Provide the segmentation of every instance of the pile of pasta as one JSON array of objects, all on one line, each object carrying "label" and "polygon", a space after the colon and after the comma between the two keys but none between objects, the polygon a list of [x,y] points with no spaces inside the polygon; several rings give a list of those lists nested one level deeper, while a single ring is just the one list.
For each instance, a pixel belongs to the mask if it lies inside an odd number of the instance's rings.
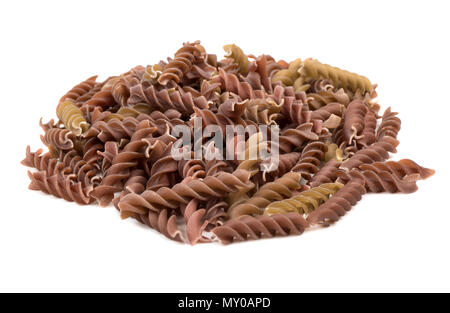
[{"label": "pile of pasta", "polygon": [[[365,77],[310,59],[288,62],[266,55],[256,56],[246,54],[235,44],[224,46],[225,56],[221,61],[198,42],[184,43],[172,58],[145,67],[138,66],[123,74],[98,82],[94,76],[76,85],[61,98],[56,109],[57,121],[39,122],[45,133],[40,136],[48,151],[27,149],[23,164],[38,170],[28,173],[31,180],[29,188],[82,204],[98,203],[103,206],[113,204],[123,218],[132,218],[161,233],[169,239],[192,244],[218,241],[225,244],[249,240],[301,234],[307,229],[330,225],[338,221],[368,192],[410,193],[417,190],[416,182],[434,175],[433,170],[422,167],[410,160],[388,161],[390,154],[396,152],[401,121],[390,108],[380,114],[374,85]],[[273,171],[262,170],[263,158],[225,160],[227,158],[176,160],[171,153],[176,138],[170,131],[179,124],[193,128],[194,117],[201,118],[203,127],[217,124],[224,132],[227,125],[255,126],[257,130],[264,126],[279,126],[279,166]],[[244,139],[246,153],[269,141],[257,133]],[[209,138],[204,138],[201,143],[206,151],[221,148],[207,143]]]}]

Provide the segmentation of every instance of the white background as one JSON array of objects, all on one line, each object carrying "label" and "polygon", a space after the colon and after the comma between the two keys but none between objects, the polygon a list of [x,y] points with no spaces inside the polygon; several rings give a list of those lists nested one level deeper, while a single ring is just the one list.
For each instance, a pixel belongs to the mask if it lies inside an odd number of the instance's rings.
[{"label": "white background", "polygon": [[[0,5],[1,56],[0,61],[1,118],[0,287],[1,291],[192,291],[253,291],[450,291],[450,231],[448,126],[450,122],[449,83],[449,1],[101,1],[79,1],[2,1]],[[34,151],[40,147],[38,120],[41,116],[47,119],[54,117],[58,99],[75,84],[92,75],[99,74],[101,79],[124,72],[133,66],[152,64],[174,53],[183,42],[201,39],[208,52],[223,56],[222,45],[236,42],[245,52],[257,55],[265,53],[284,60],[311,57],[365,75],[378,84],[379,100],[383,110],[389,106],[399,112],[403,122],[397,159],[407,157],[438,171],[429,181],[419,182],[419,192],[409,195],[378,194],[366,196],[354,210],[333,227],[310,232],[298,237],[259,241],[227,246],[216,244],[191,246],[177,244],[131,220],[121,220],[113,207],[80,206],[28,189],[27,169],[19,164],[29,143]]]}]

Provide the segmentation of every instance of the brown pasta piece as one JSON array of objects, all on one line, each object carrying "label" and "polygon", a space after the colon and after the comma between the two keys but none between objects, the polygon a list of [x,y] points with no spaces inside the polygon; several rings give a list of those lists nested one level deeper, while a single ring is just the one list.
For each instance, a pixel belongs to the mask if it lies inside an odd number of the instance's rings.
[{"label": "brown pasta piece", "polygon": [[179,83],[183,76],[187,74],[191,69],[193,64],[200,61],[204,61],[204,54],[200,48],[199,50],[199,42],[191,43],[184,43],[182,48],[177,51],[173,60],[168,63],[164,68],[158,80],[161,85],[167,85],[170,81],[174,81],[175,83]]},{"label": "brown pasta piece", "polygon": [[296,165],[292,167],[292,171],[297,172],[301,174],[303,179],[310,181],[312,177],[319,171],[319,168],[324,157],[324,154],[327,148],[323,142],[319,141],[315,141],[306,145],[302,152],[302,153]]},{"label": "brown pasta piece", "polygon": [[344,116],[344,125],[343,127],[344,137],[346,141],[350,146],[353,140],[361,138],[364,127],[364,123],[366,114],[368,109],[364,103],[357,100],[353,100],[348,106]]},{"label": "brown pasta piece", "polygon": [[422,179],[426,179],[434,175],[435,171],[431,169],[422,167],[413,161],[409,159],[401,159],[403,160],[395,161],[377,162],[370,164],[363,164],[359,166],[359,169],[364,170],[369,170],[378,173],[382,171],[386,171],[394,175],[399,179],[403,179],[408,176],[413,175],[418,175]]},{"label": "brown pasta piece", "polygon": [[339,170],[337,174],[339,178],[338,181],[344,183],[349,181],[353,179],[359,179],[365,182],[365,186],[368,192],[372,192],[376,193],[383,192],[398,193],[396,192],[407,193],[411,193],[416,192],[418,188],[415,182],[421,177],[418,175],[411,175],[404,179],[400,179],[393,174],[389,172],[385,171],[380,171],[362,170],[354,169],[349,172]]},{"label": "brown pasta piece", "polygon": [[389,158],[389,152],[395,153],[399,142],[395,139],[389,136],[387,136],[382,138],[382,140],[373,144],[368,147],[358,151],[349,159],[342,163],[341,167],[350,170],[354,168],[359,166],[364,163],[371,163],[376,162],[383,161]]},{"label": "brown pasta piece", "polygon": [[204,201],[211,197],[222,197],[231,192],[237,191],[239,187],[246,187],[252,184],[249,182],[250,174],[244,170],[238,170],[231,174],[222,172],[215,176],[207,176],[202,180],[189,178],[184,180],[184,183],[177,184],[171,188],[162,187],[156,191],[147,190],[140,195],[132,194],[125,196],[119,204],[122,218],[126,218],[132,213],[146,214],[149,210],[157,212],[161,209],[167,208],[176,209],[180,203],[185,204],[192,199],[196,199]]},{"label": "brown pasta piece", "polygon": [[58,149],[63,150],[68,150],[74,148],[75,135],[71,131],[67,129],[57,128],[52,128],[47,130],[43,136],[41,134],[41,139],[43,143],[47,146],[52,146]]},{"label": "brown pasta piece", "polygon": [[245,216],[236,220],[230,220],[223,225],[213,229],[212,232],[222,244],[229,244],[235,242],[240,242],[250,240],[254,240],[279,236],[301,235],[309,226],[308,222],[298,213],[291,213],[287,214],[281,214],[270,216],[256,216],[258,217]]},{"label": "brown pasta piece", "polygon": [[382,117],[382,120],[377,132],[376,136],[378,141],[380,141],[383,137],[388,136],[389,136],[396,139],[401,127],[401,120],[395,115],[399,114],[395,112],[391,112],[391,108],[388,108],[384,113]]},{"label": "brown pasta piece", "polygon": [[376,134],[377,120],[376,116],[372,111],[368,110],[367,111],[364,120],[364,128],[360,140],[357,140],[358,144],[363,145],[361,146],[366,147],[372,144],[376,141]]},{"label": "brown pasta piece", "polygon": [[337,177],[337,172],[339,167],[341,163],[337,160],[336,159],[332,159],[328,161],[320,168],[320,169],[312,178],[310,182],[310,186],[312,187],[316,187],[322,184],[326,183],[330,183],[335,181]]},{"label": "brown pasta piece", "polygon": [[327,226],[338,221],[343,216],[359,201],[366,192],[364,186],[364,182],[359,179],[349,181],[342,189],[341,189],[327,201],[320,206],[307,217],[307,221],[312,225],[316,225]]},{"label": "brown pasta piece", "polygon": [[62,97],[61,98],[59,102],[60,103],[68,100],[73,102],[77,102],[82,97],[89,93],[96,86],[96,82],[97,76],[93,76],[80,83],[75,86]]}]

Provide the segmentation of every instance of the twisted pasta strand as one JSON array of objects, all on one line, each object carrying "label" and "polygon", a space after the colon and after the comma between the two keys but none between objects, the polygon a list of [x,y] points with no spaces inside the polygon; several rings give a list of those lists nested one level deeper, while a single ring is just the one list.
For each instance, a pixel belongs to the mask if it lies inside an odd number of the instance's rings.
[{"label": "twisted pasta strand", "polygon": [[156,191],[146,190],[141,195],[129,194],[123,198],[119,204],[122,218],[127,218],[131,213],[146,214],[149,210],[157,212],[165,208],[169,208],[174,209],[178,208],[179,204],[187,204],[192,199],[197,199],[201,201],[205,201],[212,197],[220,198],[231,192],[236,192],[240,188],[252,185],[249,181],[250,175],[247,171],[242,170],[238,170],[231,174],[223,172],[219,173],[215,176],[208,176],[203,179],[185,179],[184,183],[177,184],[170,188],[163,187]]},{"label": "twisted pasta strand", "polygon": [[216,227],[211,231],[222,244],[229,244],[235,242],[240,242],[250,240],[254,240],[279,236],[301,235],[309,226],[308,222],[298,213],[290,213],[286,214],[280,214],[269,216],[264,215],[253,217],[248,215],[236,220],[231,220],[227,222],[222,226]]},{"label": "twisted pasta strand", "polygon": [[358,179],[350,181],[328,200],[320,206],[314,211],[308,215],[307,220],[311,225],[318,225],[327,226],[338,221],[343,216],[359,201],[366,192],[364,186],[364,182]]},{"label": "twisted pasta strand", "polygon": [[161,85],[167,85],[171,81],[172,81],[178,84],[184,76],[190,71],[192,67],[195,62],[203,61],[204,55],[200,48],[198,46],[199,42],[191,43],[184,43],[182,48],[177,51],[173,60],[168,63],[164,68],[158,80]]},{"label": "twisted pasta strand", "polygon": [[244,75],[248,74],[249,62],[247,55],[245,55],[241,48],[235,45],[236,44],[232,44],[230,45],[226,45],[222,48],[226,51],[225,57],[228,58],[232,59],[238,66],[238,72]]},{"label": "twisted pasta strand", "polygon": [[77,136],[86,131],[89,126],[82,113],[80,109],[71,101],[63,101],[58,105],[56,113],[59,119],[62,121],[66,128],[73,132]]},{"label": "twisted pasta strand", "polygon": [[366,92],[371,92],[373,89],[372,85],[366,77],[353,73],[325,64],[323,64],[315,60],[306,60],[303,62],[302,73],[306,76],[315,79],[326,79],[332,81],[334,85],[339,88],[343,88],[348,89],[354,92],[360,89],[363,93]]}]

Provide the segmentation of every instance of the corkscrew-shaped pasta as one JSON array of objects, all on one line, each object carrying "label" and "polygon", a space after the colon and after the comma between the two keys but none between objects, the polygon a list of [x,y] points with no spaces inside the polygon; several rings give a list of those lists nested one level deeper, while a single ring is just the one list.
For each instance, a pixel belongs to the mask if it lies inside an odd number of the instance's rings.
[{"label": "corkscrew-shaped pasta", "polygon": [[327,226],[338,221],[343,216],[359,201],[366,192],[364,186],[364,182],[358,179],[350,181],[328,200],[320,206],[314,211],[308,215],[307,220],[311,225],[318,225]]},{"label": "corkscrew-shaped pasta", "polygon": [[39,171],[46,171],[49,176],[51,176],[57,172],[62,170],[63,165],[58,159],[53,157],[50,152],[44,153],[42,149],[39,149],[35,152],[31,152],[30,146],[27,146],[26,151],[26,157],[20,162],[25,166],[35,168]]},{"label": "corkscrew-shaped pasta", "polygon": [[281,132],[279,138],[279,144],[280,152],[285,153],[291,152],[297,147],[302,147],[303,143],[309,140],[318,140],[319,136],[313,132],[313,123],[305,123],[300,125],[294,129],[287,129]]},{"label": "corkscrew-shaped pasta", "polygon": [[264,215],[255,217],[249,216],[245,216],[239,219],[230,220],[223,225],[213,229],[212,232],[222,244],[229,244],[234,242],[238,242],[268,238],[279,236],[301,235],[309,226],[308,222],[298,213],[290,213],[286,214],[280,214],[269,216]]},{"label": "corkscrew-shaped pasta", "polygon": [[96,80],[97,76],[93,76],[80,83],[75,86],[69,91],[60,99],[59,103],[63,102],[67,100],[74,102],[74,103],[78,101],[79,98],[83,96],[90,92],[96,85]]},{"label": "corkscrew-shaped pasta", "polygon": [[389,136],[396,139],[401,127],[401,120],[395,115],[399,114],[396,112],[392,112],[390,107],[383,114],[381,123],[376,134],[377,140],[381,140],[384,136]]},{"label": "corkscrew-shaped pasta", "polygon": [[359,89],[363,92],[371,92],[373,89],[372,85],[366,77],[353,73],[325,64],[323,64],[315,60],[305,60],[301,69],[304,76],[315,79],[326,79],[332,81],[335,86],[339,88],[347,89],[354,92]]},{"label": "corkscrew-shaped pasta", "polygon": [[332,160],[327,161],[320,169],[312,178],[309,184],[310,184],[311,187],[316,187],[322,184],[329,183],[331,183],[335,181],[337,177],[337,172],[339,167],[341,163],[335,159],[330,159]]},{"label": "corkscrew-shaped pasta", "polygon": [[91,112],[96,108],[101,108],[99,109],[105,110],[115,105],[116,103],[111,91],[111,87],[107,89],[103,89],[98,92],[94,95],[93,94],[92,98],[83,103],[81,107],[81,111],[84,113],[85,117],[89,117],[90,113]]},{"label": "corkscrew-shaped pasta", "polygon": [[230,44],[232,45],[226,45],[222,48],[226,51],[225,57],[228,58],[232,59],[238,66],[238,70],[241,74],[245,75],[248,73],[249,63],[250,63],[247,56],[242,50],[242,49],[234,44]]},{"label": "corkscrew-shaped pasta", "polygon": [[300,188],[300,182],[301,176],[299,173],[289,172],[273,182],[266,183],[249,199],[236,205],[230,207],[228,214],[232,220],[244,215],[259,215],[263,214],[263,209],[273,201],[279,201],[285,198],[288,198],[292,196],[294,191]]},{"label": "corkscrew-shaped pasta", "polygon": [[182,89],[167,89],[157,90],[154,85],[146,86],[141,85],[143,84],[139,84],[130,88],[130,97],[128,101],[130,105],[142,103],[147,103],[155,110],[166,111],[169,109],[174,109],[187,116],[193,113],[195,108],[205,109],[211,105],[210,101],[203,95],[195,97],[190,92],[186,92]]},{"label": "corkscrew-shaped pasta", "polygon": [[162,187],[156,191],[147,190],[139,195],[133,194],[129,194],[123,198],[119,204],[122,217],[126,218],[132,213],[146,214],[149,210],[157,212],[161,209],[168,208],[177,209],[180,203],[187,204],[192,199],[197,199],[201,201],[205,201],[212,197],[222,198],[229,193],[238,191],[239,188],[246,187],[252,184],[249,182],[250,174],[244,170],[238,170],[231,174],[222,172],[214,176],[208,176],[203,179],[197,179],[187,178],[181,183],[175,185],[171,188]]},{"label": "corkscrew-shaped pasta", "polygon": [[[116,209],[119,210],[118,205],[123,197],[130,193],[134,193],[139,194],[145,191],[146,185],[148,178],[145,170],[138,168],[134,168],[136,169],[131,170],[130,176],[124,184],[123,189],[119,195],[119,196],[114,198],[112,202]],[[142,222],[142,221],[137,214],[134,218]]]},{"label": "corkscrew-shaped pasta", "polygon": [[281,110],[281,105],[279,105],[273,100],[269,98],[264,99],[255,99],[249,100],[244,112],[243,117],[248,120],[250,120],[258,124],[267,124],[265,125],[275,124],[278,114]]},{"label": "corkscrew-shaped pasta", "polygon": [[93,198],[89,197],[90,188],[83,188],[80,182],[75,182],[69,178],[65,177],[64,175],[60,175],[56,174],[51,176],[48,176],[46,171],[40,171],[34,173],[28,172],[28,176],[30,177],[31,181],[28,189],[35,190],[40,190],[48,194],[50,194],[56,197],[65,199],[66,201],[75,202],[79,204],[88,204],[92,202]]},{"label": "corkscrew-shaped pasta", "polygon": [[308,104],[311,109],[314,110],[318,109],[330,103],[337,102],[345,106],[349,105],[351,99],[347,93],[342,89],[336,91],[332,90],[320,91],[316,93],[307,93],[308,99]]},{"label": "corkscrew-shaped pasta", "polygon": [[382,138],[382,140],[373,144],[368,147],[358,151],[351,157],[342,163],[341,167],[349,170],[359,166],[362,164],[383,161],[389,158],[389,152],[395,153],[399,142],[395,139],[389,136],[387,136]]},{"label": "corkscrew-shaped pasta", "polygon": [[129,139],[135,131],[139,123],[139,122],[136,118],[128,117],[122,120],[114,119],[109,120],[106,122],[101,120],[95,122],[83,136],[85,138],[89,138],[96,137],[102,141],[105,142],[113,140],[118,142],[123,139]]},{"label": "corkscrew-shaped pasta", "polygon": [[415,162],[409,159],[401,159],[403,160],[395,161],[377,162],[370,164],[363,164],[359,166],[359,169],[364,170],[362,171],[369,170],[378,173],[384,171],[388,172],[394,175],[399,179],[403,179],[406,177],[411,175],[414,176],[418,175],[422,179],[426,179],[434,175],[435,171],[431,169],[423,167],[419,165]]},{"label": "corkscrew-shaped pasta", "polygon": [[97,138],[92,138],[88,139],[83,143],[82,152],[83,158],[86,162],[95,165],[93,166],[98,166],[98,163],[101,159],[101,155],[97,153],[99,152],[97,151],[103,150],[104,146],[103,142],[102,142]]},{"label": "corkscrew-shaped pasta", "polygon": [[311,121],[311,117],[312,113],[304,103],[304,102],[297,100],[293,97],[285,97],[282,102],[282,115],[290,122],[297,126]]},{"label": "corkscrew-shaped pasta", "polygon": [[71,131],[67,129],[57,128],[52,128],[47,130],[43,136],[41,134],[41,139],[43,143],[47,146],[51,145],[56,148],[62,150],[68,150],[74,147],[75,135]]},{"label": "corkscrew-shaped pasta", "polygon": [[280,201],[273,202],[266,207],[264,211],[265,215],[281,214],[285,214],[291,212],[296,212],[302,214],[308,214],[310,213],[319,207],[319,205],[328,200],[329,197],[334,194],[344,186],[343,184],[339,183],[330,183],[326,184],[323,184],[305,191],[300,192],[299,194],[287,199]]},{"label": "corkscrew-shaped pasta", "polygon": [[353,179],[359,179],[365,181],[365,186],[368,192],[372,192],[376,193],[383,192],[398,193],[396,192],[407,193],[411,193],[415,192],[418,188],[416,182],[420,177],[417,175],[410,176],[404,179],[400,179],[390,172],[377,170],[377,172],[370,170],[360,170],[354,169],[349,172],[339,170],[337,174],[339,178],[338,181],[345,183]]},{"label": "corkscrew-shaped pasta", "polygon": [[[114,197],[114,193],[121,190],[123,181],[129,178],[131,168],[133,168],[138,165],[139,160],[145,157],[151,147],[149,141],[143,139],[150,135],[156,130],[153,128],[147,128],[146,123],[142,123],[132,138],[129,144],[127,144],[123,150],[114,157],[111,165],[106,172],[100,185],[96,187],[92,193],[92,196],[99,200],[100,205],[105,206],[111,202]],[[138,131],[142,129],[142,133]]]},{"label": "corkscrew-shaped pasta", "polygon": [[214,78],[213,82],[219,83],[222,90],[234,93],[238,95],[242,100],[248,99],[261,98],[265,97],[262,91],[254,90],[251,85],[247,82],[241,82],[238,77],[234,74],[225,72],[223,69],[219,68],[219,75]]},{"label": "corkscrew-shaped pasta", "polygon": [[326,150],[326,146],[323,142],[319,141],[315,141],[306,145],[302,152],[300,157],[297,163],[291,170],[297,172],[301,174],[303,179],[310,181],[312,176],[319,171],[319,168],[324,157],[324,154]]},{"label": "corkscrew-shaped pasta", "polygon": [[358,139],[361,138],[364,127],[364,123],[366,114],[368,109],[366,105],[362,102],[358,100],[353,100],[348,106],[344,116],[344,125],[343,127],[344,137],[348,145],[350,145],[354,139]]},{"label": "corkscrew-shaped pasta", "polygon": [[[302,63],[301,59],[296,59],[290,63],[288,68],[280,70],[273,75],[272,78],[272,82],[280,82],[285,85],[288,86],[292,86],[300,74],[298,72],[302,64]],[[298,91],[300,90],[295,90]]]},{"label": "corkscrew-shaped pasta", "polygon": [[136,218],[146,225],[162,234],[167,238],[179,242],[184,242],[185,240],[182,235],[181,231],[177,224],[177,215],[173,213],[169,213],[170,211],[166,209],[159,212],[150,211],[145,215],[141,215]]},{"label": "corkscrew-shaped pasta", "polygon": [[311,119],[319,119],[323,121],[325,121],[329,119],[331,115],[335,115],[342,118],[344,110],[344,106],[341,104],[336,102],[332,102],[318,109],[311,112]]},{"label": "corkscrew-shaped pasta", "polygon": [[167,85],[171,80],[178,84],[186,73],[187,73],[191,70],[193,63],[199,62],[204,60],[204,54],[198,46],[200,42],[196,42],[192,43],[184,43],[182,48],[177,51],[173,60],[168,63],[164,68],[158,80],[161,85]]},{"label": "corkscrew-shaped pasta", "polygon": [[73,132],[75,135],[79,135],[88,129],[89,125],[85,119],[80,109],[71,101],[63,101],[58,105],[57,110],[57,114],[58,118],[62,121],[66,128]]},{"label": "corkscrew-shaped pasta", "polygon": [[[150,176],[149,180],[147,182],[146,188],[150,190],[156,190],[162,187],[170,187],[175,180],[173,177],[178,170],[178,166],[181,166],[181,162],[177,164],[177,163],[171,154],[172,144],[173,143],[165,144],[161,142],[160,144],[164,147],[162,152],[160,156],[152,164]],[[181,174],[188,175],[186,172],[190,169],[186,169],[186,171]],[[196,170],[194,168],[192,171]]]},{"label": "corkscrew-shaped pasta", "polygon": [[155,83],[156,85],[157,80],[162,73],[163,69],[163,68],[162,64],[156,64],[152,65],[148,65],[145,70],[145,72],[142,78],[143,81],[145,81],[149,82],[154,85]]},{"label": "corkscrew-shaped pasta", "polygon": [[290,171],[295,171],[294,168],[297,164],[302,153],[298,152],[290,152],[292,153],[281,154],[279,157],[279,161],[278,168],[273,171],[267,172],[267,171],[263,173],[264,177],[263,177],[266,182],[267,180],[267,176],[273,177],[274,178],[278,178],[283,175]]},{"label": "corkscrew-shaped pasta", "polygon": [[368,110],[367,111],[364,120],[364,128],[360,140],[357,140],[358,144],[360,144],[364,147],[366,147],[372,144],[376,141],[376,134],[377,120],[376,116],[372,111]]},{"label": "corkscrew-shaped pasta", "polygon": [[239,101],[238,97],[237,97],[233,99],[231,98],[226,100],[221,104],[220,105],[218,109],[218,112],[233,120],[239,119],[243,114],[248,106],[249,102],[248,100],[240,101]]}]

